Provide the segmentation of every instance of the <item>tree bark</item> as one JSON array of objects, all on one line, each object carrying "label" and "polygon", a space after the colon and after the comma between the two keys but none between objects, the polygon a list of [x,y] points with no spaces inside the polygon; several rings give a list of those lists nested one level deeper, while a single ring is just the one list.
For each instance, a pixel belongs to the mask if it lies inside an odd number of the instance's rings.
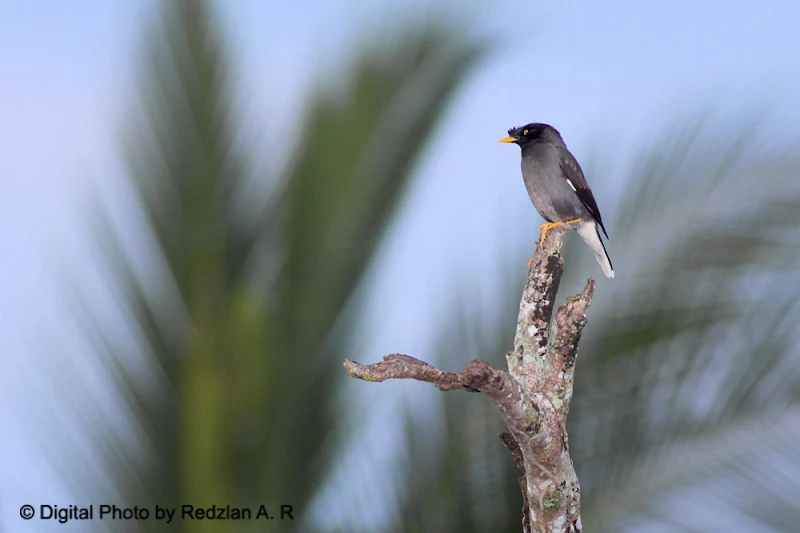
[{"label": "tree bark", "polygon": [[580,514],[580,487],[569,452],[566,422],[573,390],[575,364],[580,337],[586,322],[585,314],[594,293],[594,280],[590,278],[582,292],[569,298],[552,319],[554,302],[563,270],[563,260],[561,254],[562,238],[566,230],[551,230],[532,258],[521,300],[513,350],[506,355],[508,370],[494,369],[489,364],[476,360],[469,362],[462,373],[444,372],[409,355],[393,354],[385,356],[383,362],[365,366],[346,359],[344,365],[351,377],[369,381],[380,382],[390,379],[413,379],[431,383],[443,391],[461,389],[481,391],[497,406],[509,430],[500,436],[524,475],[519,481],[524,503],[522,524],[524,533],[580,533],[582,529]]}]

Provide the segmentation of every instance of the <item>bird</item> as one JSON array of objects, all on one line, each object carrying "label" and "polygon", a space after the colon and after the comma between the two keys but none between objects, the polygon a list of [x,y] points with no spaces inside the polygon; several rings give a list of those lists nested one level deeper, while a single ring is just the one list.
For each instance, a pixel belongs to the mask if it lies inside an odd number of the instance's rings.
[{"label": "bird", "polygon": [[593,252],[605,275],[609,278],[614,278],[613,266],[599,232],[601,228],[607,239],[608,237],[595,198],[574,155],[569,151],[560,133],[551,125],[540,123],[531,123],[524,126],[509,129],[507,137],[500,139],[499,143],[515,143],[521,147],[521,167],[524,183],[534,207],[546,222],[539,227],[540,237],[539,244],[543,243],[548,231],[562,226],[573,226],[579,235]]}]

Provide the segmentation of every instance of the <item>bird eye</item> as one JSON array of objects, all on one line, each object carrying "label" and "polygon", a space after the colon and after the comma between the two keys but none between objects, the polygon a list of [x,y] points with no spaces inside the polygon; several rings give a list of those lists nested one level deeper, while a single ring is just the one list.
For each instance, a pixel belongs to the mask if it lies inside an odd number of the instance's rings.
[{"label": "bird eye", "polygon": [[525,129],[523,132],[523,136],[527,136],[528,134],[528,129]]}]

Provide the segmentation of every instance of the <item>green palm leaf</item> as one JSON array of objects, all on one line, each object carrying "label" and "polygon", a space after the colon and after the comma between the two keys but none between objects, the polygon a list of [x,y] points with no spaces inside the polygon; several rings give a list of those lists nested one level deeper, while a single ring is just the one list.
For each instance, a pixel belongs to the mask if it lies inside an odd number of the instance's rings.
[{"label": "green palm leaf", "polygon": [[[418,158],[451,96],[480,54],[481,46],[449,38],[446,29],[431,27],[409,29],[378,43],[369,43],[348,70],[345,97],[338,101],[326,87],[315,89],[297,136],[298,142],[284,173],[254,177],[239,145],[221,38],[206,2],[183,0],[164,5],[164,23],[154,30],[146,64],[137,136],[130,136],[127,151],[132,187],[141,219],[119,221],[115,208],[98,201],[94,228],[114,302],[126,326],[113,329],[83,295],[71,296],[81,331],[106,376],[114,382],[111,413],[94,410],[101,395],[87,387],[70,390],[97,453],[99,468],[73,480],[85,494],[102,486],[126,505],[269,506],[272,515],[283,502],[294,506],[296,521],[272,523],[279,531],[308,530],[306,509],[326,474],[334,452],[332,429],[338,418],[332,408],[335,386],[345,378],[339,368],[347,335],[334,330],[396,210]],[[92,525],[115,530],[207,530],[209,522],[191,521],[176,525],[153,522]],[[259,522],[239,522],[237,530],[262,530]]]}]

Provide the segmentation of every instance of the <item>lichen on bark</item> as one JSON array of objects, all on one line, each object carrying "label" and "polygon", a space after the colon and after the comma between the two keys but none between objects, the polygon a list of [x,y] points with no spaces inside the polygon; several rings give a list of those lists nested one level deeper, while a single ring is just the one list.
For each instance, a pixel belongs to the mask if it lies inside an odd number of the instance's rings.
[{"label": "lichen on bark", "polygon": [[586,322],[586,311],[593,297],[594,281],[590,277],[582,292],[566,299],[566,303],[558,309],[551,332],[551,326],[554,303],[563,271],[563,260],[560,253],[564,230],[553,230],[537,249],[531,261],[520,304],[513,351],[506,353],[508,371],[493,368],[486,363],[476,360],[470,361],[461,373],[444,372],[408,355],[392,354],[385,356],[383,362],[365,366],[347,359],[344,364],[350,376],[368,381],[380,382],[390,379],[413,379],[431,383],[443,391],[462,389],[482,392],[497,406],[509,430],[501,435],[501,439],[524,474],[519,481],[524,503],[522,525],[524,533],[580,533],[582,528],[580,516],[580,487],[569,452],[566,422],[573,389],[575,365],[579,341]]}]

